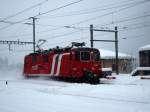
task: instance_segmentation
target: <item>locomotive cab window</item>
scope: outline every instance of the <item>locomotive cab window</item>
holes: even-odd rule
[[[84,61],[86,61],[90,60],[90,52],[86,51],[81,51],[80,55],[81,53],[80,59]]]
[[[100,61],[99,60],[100,57],[99,52],[93,51],[95,52],[91,52],[92,56],[92,60],[96,61]]]

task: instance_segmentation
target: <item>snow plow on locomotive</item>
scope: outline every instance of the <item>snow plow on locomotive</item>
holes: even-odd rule
[[[64,79],[74,79],[91,83],[98,83],[100,78],[102,77],[102,71],[100,59],[100,54],[98,49],[92,48],[83,47],[84,45],[84,43],[77,43],[73,42],[71,47],[61,48],[57,47],[54,49],[39,51],[37,51],[26,56],[25,55],[24,64],[24,70],[23,72],[25,77],[40,76],[45,76],[56,77]]]

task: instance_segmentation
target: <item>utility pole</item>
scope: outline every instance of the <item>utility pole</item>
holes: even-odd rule
[[[118,75],[119,74],[118,63],[118,31],[116,26],[115,29],[116,30],[108,30],[94,29],[92,24],[91,26],[90,24],[90,36],[91,48],[93,48],[93,43],[94,41],[107,42],[114,42],[115,44],[115,49],[116,57],[115,62],[116,74]],[[93,31],[109,32],[114,33],[115,33],[115,40],[94,40],[93,37]]]
[[[90,36],[91,40],[90,38],[91,45],[91,48],[93,48],[93,25],[90,25]]]
[[[35,54],[35,43],[36,45],[35,38],[35,20],[38,18],[33,17],[29,17],[32,19],[33,25],[33,51]]]
[[[116,74],[118,75],[119,74],[118,61],[118,30],[116,26],[115,28],[115,48],[116,58],[116,62],[115,60],[116,64],[115,63],[116,66]]]

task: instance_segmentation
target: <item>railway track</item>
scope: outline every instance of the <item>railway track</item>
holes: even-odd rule
[[[37,80],[36,78],[29,79],[26,79],[22,78],[24,79],[11,79],[5,80],[7,79],[1,80],[0,81],[1,82],[7,83],[6,82],[6,80],[8,84],[11,83],[15,82],[22,83],[27,83],[45,85],[53,86],[54,84],[58,85],[58,84],[62,87],[60,84],[73,84],[73,83],[65,81],[61,81],[55,80],[48,78],[50,79],[42,79],[38,80],[40,79]],[[102,81],[98,84],[95,85],[138,85],[135,83],[136,81],[129,83],[120,83],[108,82],[104,81],[106,82],[102,82]],[[79,83],[77,84],[81,84],[83,83]],[[86,82],[85,84],[87,84]],[[51,84],[53,85],[50,85]]]
[[[61,95],[73,96],[82,97],[94,99],[101,100],[109,101],[112,100],[110,101],[121,102],[132,103],[145,104],[150,104],[150,102],[139,101],[133,100],[129,100],[119,99],[111,98],[101,97],[91,96],[79,94],[73,94],[65,93],[61,93]]]
[[[122,102],[130,103],[143,104],[150,104],[150,102],[146,101],[133,100],[129,99],[114,98],[110,97],[106,97],[94,96],[82,94],[73,94],[69,92],[65,92],[57,90],[58,89],[57,87],[55,92],[51,90],[52,89],[45,87],[49,90],[46,91],[42,89],[43,90],[37,90],[36,88],[36,91],[38,91],[49,94],[55,94],[57,91],[57,95],[60,95],[71,96],[85,98],[94,99],[103,101],[107,101]],[[45,81],[40,79],[41,80],[28,79],[30,80],[21,79],[17,79],[15,80],[11,79],[13,80],[0,80],[1,83],[5,84],[6,81],[8,82],[8,86],[9,85],[17,83],[31,84],[42,85],[59,87],[67,87],[71,84],[73,83],[71,83],[63,82],[51,80],[49,81],[49,80],[48,79],[45,83]],[[104,85],[109,85],[107,84],[112,85],[137,85],[135,84],[115,84],[111,83],[113,84],[107,83],[109,84],[105,83],[101,83]],[[50,82],[51,81],[53,81],[52,83]],[[33,88],[28,88],[31,89]],[[87,85],[89,85],[88,83]]]

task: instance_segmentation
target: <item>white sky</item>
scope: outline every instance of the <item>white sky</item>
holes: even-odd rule
[[[84,0],[75,4],[47,14],[38,17],[36,24],[36,41],[39,39],[46,39],[47,43],[42,47],[47,48],[54,47],[58,45],[61,46],[65,46],[69,45],[73,41],[85,41],[87,44],[87,46],[90,46],[89,42],[90,38],[89,25],[92,24],[97,28],[101,29],[102,28],[107,28],[112,29],[117,25],[119,29],[119,52],[123,52],[129,54],[138,56],[138,48],[145,45],[150,43],[150,10],[149,11],[150,4],[150,0],[104,0],[106,1],[100,0]],[[4,29],[2,28],[10,24],[6,23],[0,22],[0,40],[13,40],[28,41],[32,41],[32,26],[24,24],[22,23],[26,23],[33,22],[29,19],[19,24],[13,25],[10,27]],[[32,6],[41,2],[45,0],[0,0],[0,17],[2,21],[4,18],[14,14]],[[43,13],[61,6],[74,2],[79,0],[57,0],[53,1],[49,0],[48,1],[39,6],[14,17],[7,19],[6,21],[16,22],[36,15],[40,13]],[[0,55],[5,57],[11,54],[15,55],[16,54],[19,62],[23,61],[21,57],[28,53],[27,50],[32,50],[32,45],[26,46],[20,46],[12,45],[13,53],[8,53],[8,45],[0,45]],[[94,32],[94,39],[114,39],[114,34],[99,32]],[[95,47],[105,49],[114,50],[114,43],[103,43],[95,42]],[[72,23],[74,28],[66,28],[62,26],[70,26]],[[106,14],[108,16],[102,16]]]

